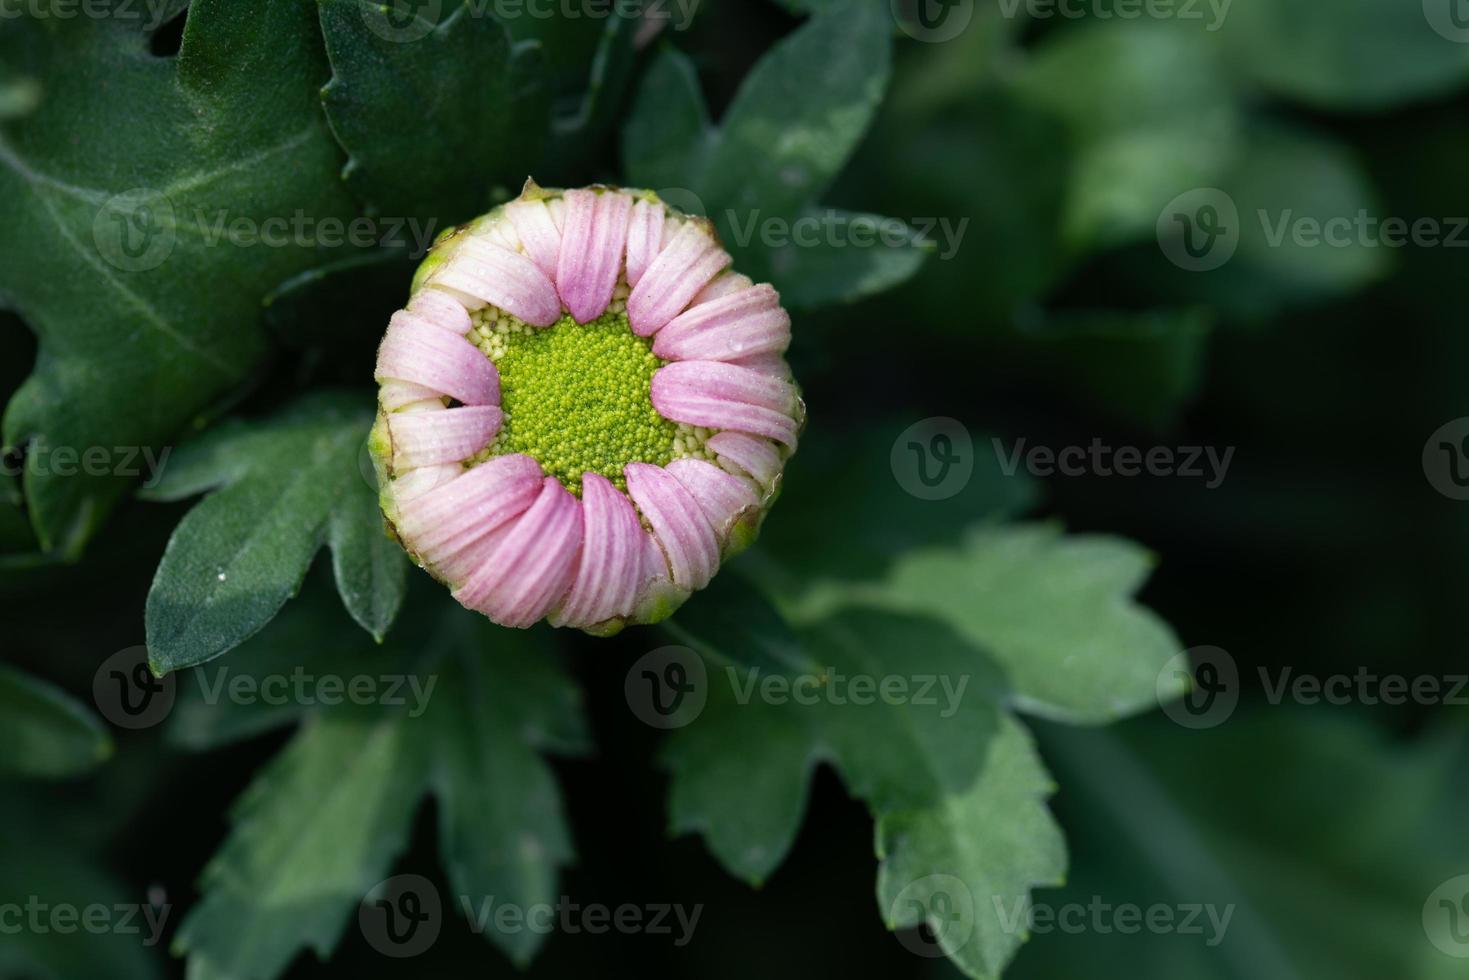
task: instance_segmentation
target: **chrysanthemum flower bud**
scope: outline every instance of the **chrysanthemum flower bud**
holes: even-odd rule
[[[467,606],[506,626],[527,627],[541,619],[598,633],[663,619],[714,576],[722,560],[750,543],[779,488],[783,465],[795,448],[805,409],[783,356],[790,340],[790,320],[773,288],[735,273],[709,222],[676,212],[652,193],[601,186],[557,192],[528,183],[520,197],[442,238],[420,267],[407,308],[393,315],[378,356],[379,415],[372,442],[384,514],[404,548]]]

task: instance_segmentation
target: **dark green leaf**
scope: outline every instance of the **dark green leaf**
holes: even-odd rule
[[[228,651],[261,629],[297,590],[315,554],[324,542],[333,546],[338,588],[349,611],[361,626],[381,639],[402,601],[407,561],[386,536],[361,456],[372,417],[348,396],[322,395],[306,399],[268,422],[225,424],[179,452],[150,499],[173,500],[212,490],[179,524],[160,563],[147,602],[147,634],[152,665],[160,673],[198,664]]]
[[[674,48],[664,47],[648,67],[637,99],[623,130],[623,157],[630,180],[650,188],[687,187],[702,169],[704,155],[716,140],[692,62]]]
[[[1237,152],[1238,109],[1212,46],[1199,34],[1157,21],[1126,22],[1116,20],[1061,34],[1041,48],[1016,82],[1018,94],[1030,105],[1056,114],[1071,130],[1076,145],[1063,228],[1072,247],[1085,250],[1152,236],[1159,215],[1173,198],[1195,188],[1214,186]]]
[[[501,195],[518,188],[539,150],[546,126],[544,92],[520,88],[509,32],[479,5],[456,3],[436,25],[424,19],[401,27],[364,10],[368,0],[319,0],[321,24],[334,76],[321,95],[332,130],[351,157],[343,174],[350,188],[384,216],[435,220],[441,229],[476,216],[491,204],[497,184]]]
[[[57,687],[0,664],[0,776],[63,778],[85,773],[109,757],[112,751],[112,741],[99,719],[88,709]]]
[[[781,595],[799,594],[822,579],[858,580],[878,577],[893,560],[913,547],[952,542],[956,529],[973,523],[1017,516],[1033,505],[1037,486],[1023,470],[1003,471],[992,439],[976,433],[972,438],[972,473],[956,494],[940,500],[922,499],[906,490],[891,462],[895,445],[906,460],[905,446],[896,446],[910,426],[924,420],[916,417],[844,430],[814,414],[799,452],[785,469],[782,497],[764,525],[755,561],[769,557],[776,568],[761,568],[766,580],[776,583]]]
[[[665,622],[662,627],[681,642],[689,644],[702,654],[733,664],[770,671],[811,671],[819,669],[796,635],[770,602],[740,570],[727,568],[683,607],[674,618]]]
[[[310,4],[288,0],[247,5],[228,0],[196,0],[190,8],[181,51],[175,60],[152,57],[142,17],[10,19],[0,37],[0,60],[42,83],[43,99],[35,112],[0,126],[0,199],[7,201],[7,219],[0,228],[0,261],[9,271],[4,291],[41,339],[36,371],[10,402],[3,421],[6,443],[123,450],[162,446],[252,373],[264,349],[258,303],[271,287],[328,256],[315,237],[316,222],[350,220],[355,207],[338,177],[342,158],[321,113],[318,91],[328,72]],[[75,555],[128,485],[128,479],[107,475],[26,472],[25,492],[42,547]],[[299,214],[313,223],[304,237],[285,231],[285,247],[271,247],[230,230],[237,221],[252,229]]]
[[[672,49],[663,51],[647,71],[623,134],[623,163],[631,181],[658,191],[674,205],[706,213],[735,253],[740,268],[755,277],[772,281],[792,306],[803,307],[850,301],[902,283],[918,269],[923,257],[914,233],[899,221],[811,207],[842,169],[867,130],[884,96],[891,68],[892,20],[879,3],[827,6],[769,51],[744,80],[719,126],[712,127],[691,63]],[[853,246],[851,236],[879,223],[897,230],[867,246]]]
[[[778,289],[786,306],[793,309],[811,309],[854,302],[897,286],[914,276],[937,244],[898,219],[828,209],[809,211],[797,218],[796,227],[823,227],[811,245],[794,242],[769,252],[770,280]]]
[[[1044,802],[1055,790],[1029,735],[1014,719],[1007,719],[985,749],[982,773],[968,790],[948,797],[930,808],[882,815],[877,830],[879,859],[878,899],[890,930],[928,925],[949,958],[974,980],[997,980],[1026,937],[1011,920],[1029,906],[1032,888],[1059,885],[1065,880],[1067,857],[1062,833]]]
[[[798,676],[749,664],[723,644],[708,662],[708,699],[702,713],[670,738],[664,760],[673,772],[671,796],[672,824],[677,831],[701,831],[729,870],[753,882],[763,880],[781,862],[800,825],[809,775],[818,760],[834,764],[851,792],[866,801],[875,814],[932,805],[969,787],[978,773],[983,747],[995,732],[1006,683],[993,662],[942,625],[923,619],[858,611],[802,631],[802,639],[818,668]],[[882,684],[904,684],[902,697]]]
[[[205,874],[203,903],[187,919],[179,945],[191,955],[190,970],[204,976],[273,977],[305,946],[325,957],[334,948],[353,907],[389,872],[393,856],[405,845],[415,811],[430,792],[438,802],[440,848],[454,893],[444,904],[472,915],[474,928],[520,963],[527,963],[544,937],[532,931],[501,932],[481,913],[489,900],[524,907],[555,900],[558,871],[574,854],[552,773],[541,752],[580,753],[588,746],[578,690],[560,670],[548,633],[506,631],[464,611],[435,590],[427,590],[408,610],[391,640],[379,647],[354,631],[343,644],[345,621],[332,603],[305,598],[223,664],[197,668],[184,675],[170,739],[193,748],[212,747],[300,721],[301,727],[283,754],[250,786],[237,807],[234,831]],[[371,693],[365,703],[324,696],[359,686]],[[285,703],[272,704],[259,693],[291,691]]]
[[[373,885],[386,877],[397,854],[406,846],[419,796],[425,759],[408,722],[396,713],[343,710],[312,717],[283,752],[254,781],[232,811],[233,833],[208,865],[201,880],[202,898],[191,910],[174,943],[175,952],[190,956],[190,976],[244,980],[271,980],[283,972],[301,947],[308,947],[324,960],[333,952],[348,916]]]
[[[1069,935],[1058,930],[1034,939],[1007,978],[1046,980],[1078,971],[1103,980],[1136,976],[1138,962],[1169,963],[1169,975],[1187,980],[1257,980],[1262,977],[1336,977],[1342,980],[1449,980],[1462,975],[1462,961],[1432,947],[1425,933],[1427,903],[1440,885],[1462,872],[1469,854],[1460,831],[1466,801],[1462,769],[1464,726],[1446,725],[1409,740],[1384,734],[1365,716],[1340,707],[1316,711],[1276,706],[1256,714],[1240,714],[1217,728],[1185,733],[1160,718],[1141,719],[1115,731],[1077,732],[1053,725],[1041,728],[1042,744],[1062,781],[1075,866],[1068,888],[1036,899],[1051,908],[1098,900],[1108,904],[1206,908],[1192,934],[1174,928],[1124,935],[1091,930]]]
[[[556,902],[559,869],[572,861],[574,853],[553,773],[538,750],[579,751],[583,746],[577,690],[561,674],[543,646],[464,615],[454,624],[466,634],[466,654],[446,666],[442,692],[427,717],[433,731],[432,789],[439,805],[440,847],[454,892],[468,897],[475,914],[482,916],[483,902],[507,903],[523,908]],[[534,930],[500,931],[491,917],[473,924],[520,966],[527,966],[547,936]]]
[[[1159,674],[1182,648],[1169,626],[1132,598],[1154,566],[1154,557],[1130,541],[1098,536],[1065,536],[1056,526],[1025,526],[972,528],[957,547],[916,549],[900,557],[880,583],[817,587],[806,596],[804,615],[827,617],[835,610],[855,605],[933,616],[999,660],[1013,684],[1016,705],[1029,713],[1075,723],[1099,724],[1145,710],[1184,690],[1177,681],[1160,688]]]
[[[1327,17],[1312,0],[1272,0],[1268,3],[1238,3],[1230,9],[1226,25],[1216,33],[1238,71],[1249,81],[1271,91],[1303,102],[1334,109],[1380,110],[1454,89],[1469,77],[1469,30],[1455,18],[1455,0],[1418,0],[1400,3],[1389,0],[1347,0],[1333,5]]]
[[[9,924],[0,935],[0,976],[28,980],[81,980],[104,977],[117,980],[159,980],[164,974],[163,932],[173,924],[163,895],[129,890],[107,871],[96,853],[82,847],[73,835],[47,835],[76,816],[75,811],[22,786],[5,786],[5,806],[0,808],[0,867],[4,868],[5,886],[25,917],[24,905],[33,901],[46,911],[67,907],[77,910],[79,919],[74,930],[26,928],[26,920],[8,912]],[[82,929],[80,915],[99,905],[109,912],[109,922],[120,924],[125,915],[132,931]]]

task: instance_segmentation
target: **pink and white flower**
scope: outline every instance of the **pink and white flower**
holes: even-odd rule
[[[805,409],[783,356],[790,339],[790,319],[774,289],[737,274],[708,221],[676,212],[650,192],[600,186],[556,192],[528,183],[520,197],[440,240],[419,270],[408,306],[392,317],[378,357],[379,417],[371,447],[379,470],[382,508],[393,532],[419,564],[450,586],[459,602],[506,626],[527,627],[540,620],[599,633],[662,619],[711,580],[723,560],[749,543],[778,491],[784,464],[795,449]]]

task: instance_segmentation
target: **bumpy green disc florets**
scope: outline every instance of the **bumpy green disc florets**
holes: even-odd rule
[[[651,403],[650,379],[663,362],[651,352],[651,341],[631,333],[625,312],[611,311],[583,325],[566,315],[547,329],[533,328],[500,313],[493,321],[481,322],[472,336],[495,362],[499,370],[505,419],[500,434],[486,456],[525,453],[574,493],[580,495],[582,473],[597,472],[625,491],[623,468],[629,461],[665,465],[673,458],[679,427],[660,416]]]

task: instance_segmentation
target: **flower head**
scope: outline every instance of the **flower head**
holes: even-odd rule
[[[651,193],[602,186],[556,192],[528,182],[520,197],[442,238],[420,268],[407,308],[393,315],[378,356],[379,415],[372,442],[384,514],[406,550],[465,605],[506,626],[527,627],[541,619],[600,633],[664,618],[713,577],[723,559],[750,543],[778,491],[783,463],[795,449],[805,410],[784,359],[791,323],[774,289],[735,273],[709,222],[680,214]]]

